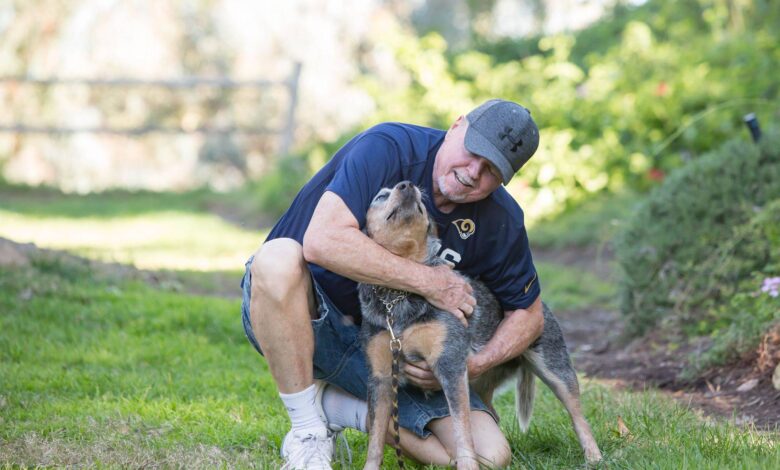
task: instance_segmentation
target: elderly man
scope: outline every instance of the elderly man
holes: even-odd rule
[[[469,316],[475,304],[469,285],[446,266],[428,267],[396,256],[373,242],[362,231],[368,206],[378,190],[408,179],[425,192],[427,209],[437,226],[442,242],[438,255],[459,271],[483,281],[499,299],[506,316],[486,348],[469,358],[468,371],[471,378],[522,353],[544,330],[539,283],[530,252],[521,209],[503,187],[535,152],[539,141],[538,129],[526,108],[505,100],[490,100],[457,120],[446,131],[396,123],[379,124],[350,140],[302,189],[290,207],[248,263],[244,282],[243,322],[248,339],[266,359],[293,426],[283,441],[281,452],[288,469],[330,468],[334,433],[348,426],[366,432],[368,368],[358,338],[360,314],[355,283],[363,282],[419,294],[435,306],[463,319]],[[399,390],[401,441],[404,454],[424,463],[447,465],[455,454],[452,424],[445,398],[437,381],[425,363],[406,364],[404,372],[415,386]],[[476,450],[480,457],[498,467],[509,464],[511,453],[490,406],[471,393],[471,419]]]

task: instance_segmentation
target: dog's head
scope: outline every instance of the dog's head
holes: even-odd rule
[[[422,194],[419,189],[408,181],[404,181],[391,188],[382,188],[374,198],[368,210],[365,229],[368,236],[386,249],[399,256],[421,262],[427,258],[428,250],[427,243],[429,234],[434,234],[434,229],[422,200]]]

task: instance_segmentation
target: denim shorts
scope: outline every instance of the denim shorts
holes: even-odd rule
[[[367,381],[369,370],[359,336],[360,327],[355,325],[351,317],[342,314],[330,300],[312,276],[318,318],[311,321],[315,343],[313,363],[315,378],[338,386],[362,400],[367,400]],[[441,391],[426,394],[421,390],[412,386],[399,388],[399,425],[422,437],[426,437],[431,433],[426,427],[431,420],[451,415],[446,399]],[[253,257],[246,262],[246,270],[241,285],[243,291],[242,318],[245,334],[250,343],[262,355],[262,350],[251,328],[249,309],[251,293],[251,275],[250,268]],[[485,411],[498,420],[476,394],[471,390],[470,395],[471,409]]]

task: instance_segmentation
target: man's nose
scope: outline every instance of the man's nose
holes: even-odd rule
[[[484,170],[483,165],[482,159],[478,158],[471,162],[467,167],[468,172],[468,176],[473,180],[477,180],[480,176],[483,170]]]

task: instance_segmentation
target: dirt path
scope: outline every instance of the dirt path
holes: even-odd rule
[[[655,332],[644,337],[628,341],[623,337],[624,319],[618,312],[599,309],[584,309],[580,310],[556,312],[577,370],[591,377],[606,380],[615,387],[639,390],[655,388],[685,405],[701,410],[705,415],[731,419],[738,424],[752,424],[764,429],[780,429],[780,392],[773,387],[771,378],[772,370],[760,372],[756,366],[757,353],[749,354],[738,362],[711,370],[692,380],[683,380],[680,376],[689,357],[694,357],[710,345],[706,340],[690,341],[666,338]],[[593,272],[601,277],[608,276],[609,253],[597,253],[593,249],[579,250],[568,249],[553,253],[542,250],[534,250],[535,259],[573,266]]]

